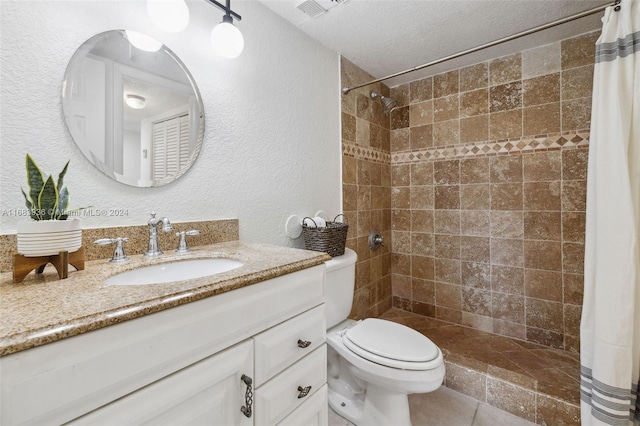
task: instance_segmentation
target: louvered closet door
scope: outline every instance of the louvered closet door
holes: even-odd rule
[[[153,123],[153,142],[152,146],[153,160],[153,180],[159,180],[166,176],[166,151],[167,129],[166,122]]]
[[[153,124],[153,179],[159,181],[176,175],[180,168],[187,164],[189,157],[189,116],[185,115]]]

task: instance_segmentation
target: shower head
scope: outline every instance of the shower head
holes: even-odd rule
[[[383,105],[385,113],[388,114],[394,110],[397,109],[398,102],[395,100],[383,96],[381,98]]]
[[[386,116],[389,114],[398,107],[398,102],[388,97],[382,95],[375,91],[371,91],[370,97],[375,100],[379,98],[383,106],[383,110]]]

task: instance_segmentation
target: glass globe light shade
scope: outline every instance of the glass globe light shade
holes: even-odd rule
[[[185,29],[189,22],[189,10],[184,0],[147,0],[147,11],[152,22],[162,29],[168,32],[176,33]]]
[[[242,53],[244,45],[243,37],[239,29],[232,24],[231,18],[225,15],[223,22],[214,27],[211,33],[211,42],[216,53],[222,57],[232,59],[237,57]]]

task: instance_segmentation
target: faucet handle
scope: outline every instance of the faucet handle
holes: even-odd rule
[[[124,243],[130,240],[127,238],[117,237],[119,238],[105,238],[94,241],[94,244],[99,245],[103,245],[116,244],[113,254],[112,259],[109,261],[112,263],[121,263],[127,261],[131,259],[126,255],[124,248]]]
[[[176,236],[180,238],[178,247],[175,251],[178,253],[186,253],[190,252],[190,250],[187,244],[186,237],[187,236],[192,236],[199,235],[201,231],[197,230],[192,230],[188,231],[176,232]]]

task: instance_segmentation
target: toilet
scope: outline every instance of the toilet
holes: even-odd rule
[[[356,254],[353,250],[346,249],[344,254],[326,262],[326,294],[329,404],[335,412],[357,426],[379,425],[410,426],[408,394],[432,392],[442,384],[445,373],[444,359],[441,350],[424,335],[406,326],[389,321],[373,318],[356,321],[347,319],[351,309],[354,295]]]

